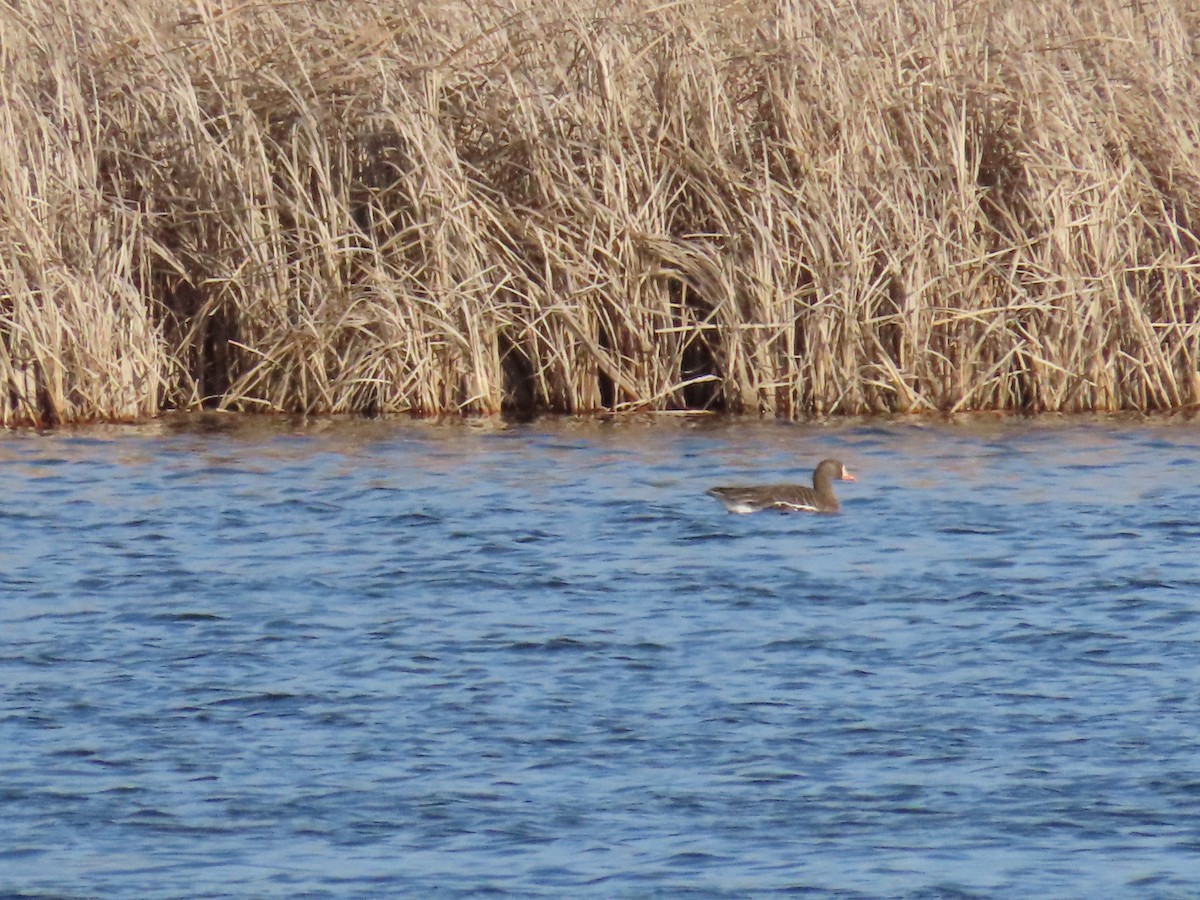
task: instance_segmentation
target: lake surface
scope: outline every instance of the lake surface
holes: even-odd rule
[[[1195,897],[1200,869],[1200,422],[1097,418],[943,424],[860,421],[818,426],[663,419],[658,424],[551,422],[522,426],[333,422],[208,434],[155,426],[0,436],[0,894],[46,897],[747,897],[786,893],[841,897]],[[729,514],[703,490],[712,484],[807,479],[816,460],[840,455],[860,481],[838,485],[842,515]]]

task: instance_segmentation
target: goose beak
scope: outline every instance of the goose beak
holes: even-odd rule
[[[843,467],[841,476],[841,480],[851,482],[856,482],[857,480],[855,476],[847,469]]]

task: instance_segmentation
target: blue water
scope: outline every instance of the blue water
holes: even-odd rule
[[[1176,897],[1200,892],[1200,422],[1071,419],[935,425],[859,422],[820,426],[666,420],[655,425],[554,422],[517,427],[350,422],[202,434],[159,426],[0,437],[0,894],[52,897],[750,897],[781,893],[841,897]],[[711,484],[800,479],[825,455],[840,455],[860,481],[838,485],[843,515],[729,515],[703,490]]]

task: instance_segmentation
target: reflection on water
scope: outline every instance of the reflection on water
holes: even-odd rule
[[[1183,896],[1200,879],[1200,691],[1195,660],[1200,631],[1200,429],[1184,420],[1000,420],[951,425],[863,422],[821,426],[669,420],[655,425],[562,422],[515,427],[348,422],[207,434],[152,427],[0,438],[0,892],[67,896],[346,895],[743,896],[782,890],[851,896]],[[845,458],[860,482],[840,485],[842,516],[728,515],[703,489],[717,483],[805,479],[823,455]]]

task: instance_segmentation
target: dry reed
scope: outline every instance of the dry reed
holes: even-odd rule
[[[194,406],[310,412],[407,412],[712,408],[792,417],[877,411],[1164,409],[1197,402],[1200,197],[1200,5],[1162,0],[848,0],[421,3],[417,0],[0,0],[0,419],[5,423],[137,418]]]

